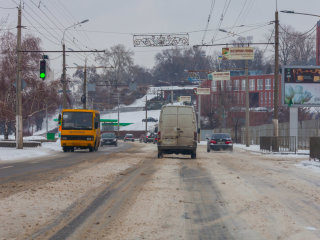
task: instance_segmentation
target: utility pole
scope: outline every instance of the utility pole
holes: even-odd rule
[[[199,132],[198,137],[198,143],[200,143],[201,127],[201,119],[200,121],[201,115],[201,96],[203,95],[199,94],[198,95],[199,100],[198,113],[198,134]]]
[[[83,100],[84,98],[83,105],[83,109],[86,109],[87,108],[86,105],[87,98],[86,95],[87,77],[87,61],[85,58],[84,73],[84,78],[83,93]]]
[[[119,125],[120,117],[120,112],[119,105],[120,107],[119,98],[120,97],[119,94],[118,92],[118,130],[117,128],[118,133],[117,134],[119,139],[120,135],[118,134],[120,134],[119,130],[120,124]]]
[[[246,143],[246,147],[248,147],[250,146],[249,133],[249,120],[250,122],[249,113],[249,85],[248,68],[248,60],[245,60],[245,69],[246,81],[245,79],[246,85],[245,99],[246,107],[246,115],[245,113],[246,119],[245,133]]]
[[[146,121],[145,122],[145,134],[147,137],[147,121],[148,123],[147,118],[147,95],[146,98],[145,111],[145,117]]]
[[[273,122],[274,130],[273,134],[276,138],[278,135],[278,116],[279,106],[278,108],[279,100],[279,81],[278,77],[279,73],[279,25],[278,14],[278,10],[276,10],[275,15],[275,59],[274,78],[274,115]]]
[[[66,64],[65,47],[65,43],[63,42],[63,70],[62,77],[63,93],[63,109],[66,109],[67,107],[67,101],[66,84]]]
[[[18,16],[17,37],[17,62],[16,83],[16,148],[19,149],[23,149],[23,131],[22,112],[22,96],[21,89],[22,91],[21,70],[21,51],[20,53],[21,47],[21,27],[22,29],[21,22],[21,0],[18,9]]]

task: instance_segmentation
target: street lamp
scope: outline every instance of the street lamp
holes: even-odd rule
[[[305,15],[309,16],[320,17],[320,15],[305,13],[297,12],[290,10],[281,10],[283,11],[279,11],[283,13],[294,14]]]
[[[230,34],[234,36],[237,36],[242,37],[242,36],[232,32],[230,32],[224,29],[219,28],[218,30],[222,32]]]
[[[66,67],[65,50],[65,43],[64,39],[66,31],[71,28],[87,22],[90,21],[87,19],[72,25],[64,29],[63,33],[62,42],[61,40],[63,51],[63,69],[62,78],[63,92],[63,108],[65,109],[67,106],[67,102],[66,85]]]

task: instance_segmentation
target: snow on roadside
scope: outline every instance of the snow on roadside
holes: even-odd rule
[[[299,163],[294,165],[297,167],[311,170],[317,172],[319,172],[320,174],[320,162],[314,161],[310,161],[304,160],[306,161],[302,161]]]
[[[39,157],[50,155],[63,151],[60,145],[60,141],[56,141],[58,142],[48,142],[42,143],[42,147],[32,148],[26,148],[26,147],[22,149],[10,148],[0,148],[0,162],[3,161],[23,160],[32,159]]]

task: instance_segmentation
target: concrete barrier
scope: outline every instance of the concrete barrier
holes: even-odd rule
[[[16,146],[16,142],[14,141],[0,141],[0,147],[15,148]],[[31,141],[27,141],[29,142],[23,142],[23,147],[28,147],[32,148],[41,146],[41,142]]]

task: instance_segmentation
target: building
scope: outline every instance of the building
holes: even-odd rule
[[[211,83],[211,103],[212,107],[217,107],[223,103],[227,102],[233,106],[245,107],[246,77],[244,76],[231,76],[231,80],[225,81],[207,81],[202,83],[201,87],[209,87]],[[249,104],[250,108],[264,108],[269,109],[273,108],[274,92],[274,74],[266,74],[264,75],[253,75],[249,76]],[[279,75],[279,106],[281,103],[281,75]]]

